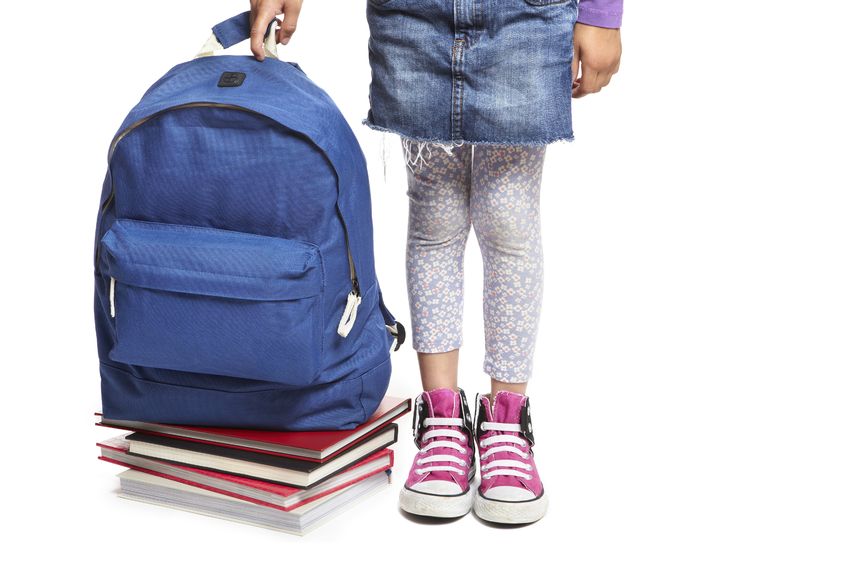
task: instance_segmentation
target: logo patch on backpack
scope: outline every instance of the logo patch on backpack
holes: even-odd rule
[[[217,85],[219,87],[238,87],[242,85],[246,77],[246,74],[241,72],[224,72],[221,76]]]

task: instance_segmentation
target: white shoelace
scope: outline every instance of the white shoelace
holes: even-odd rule
[[[481,451],[480,458],[481,463],[486,459],[497,453],[506,452],[516,454],[526,461],[530,457],[527,452],[512,445],[501,445],[489,448],[491,445],[508,443],[517,445],[523,448],[527,446],[527,441],[517,436],[498,434],[482,440],[480,444]],[[516,476],[529,481],[533,476],[519,470],[533,471],[532,465],[509,459],[501,459],[492,461],[481,466],[482,478],[487,479],[497,476]],[[520,424],[514,424],[491,422],[481,422],[481,431],[522,432]],[[497,467],[511,467],[509,468],[495,468]]]
[[[466,435],[457,430],[449,429],[436,429],[425,432],[421,438],[421,442],[425,443],[435,437],[447,437],[454,438],[460,441],[448,440],[437,440],[426,444],[419,452],[423,454],[438,447],[453,449],[464,455],[468,451],[463,445],[467,443]],[[430,463],[454,463],[466,468],[467,463],[464,459],[448,454],[435,454],[419,459],[418,466]],[[464,421],[460,418],[424,418],[423,427],[446,426],[452,426],[463,427]],[[415,472],[419,475],[434,471],[446,471],[465,475],[465,470],[446,464],[440,465],[436,464],[417,468]]]

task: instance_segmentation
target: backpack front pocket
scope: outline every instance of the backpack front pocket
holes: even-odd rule
[[[108,357],[125,364],[270,381],[293,385],[306,385],[316,378],[320,365],[323,339],[322,306],[323,272],[319,247],[305,242],[218,229],[118,219],[102,239],[102,271],[109,281],[110,314],[115,322],[116,342]]]

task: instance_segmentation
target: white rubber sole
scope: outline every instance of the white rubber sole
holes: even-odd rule
[[[400,508],[406,512],[417,515],[440,518],[454,518],[463,516],[471,510],[475,499],[476,489],[475,485],[470,485],[468,492],[460,495],[450,496],[428,494],[413,491],[401,486],[399,501]]]
[[[504,524],[523,524],[535,522],[545,515],[548,505],[547,493],[543,493],[541,497],[533,500],[516,502],[508,501],[504,502],[488,499],[479,494],[476,498],[473,505],[475,514],[480,518],[486,521]]]

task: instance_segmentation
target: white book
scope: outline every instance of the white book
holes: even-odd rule
[[[120,497],[249,524],[300,535],[304,534],[352,506],[358,501],[388,485],[390,476],[386,473],[379,473],[329,495],[287,512],[209,491],[135,470],[127,470],[118,475],[121,485]]]

